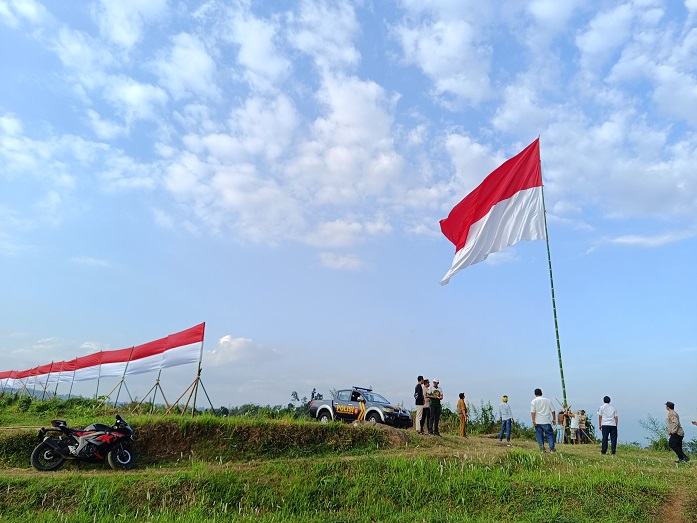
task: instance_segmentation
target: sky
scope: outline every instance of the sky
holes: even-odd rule
[[[392,401],[410,407],[417,374],[438,379],[452,409],[460,391],[475,405],[509,396],[514,416],[530,425],[529,403],[537,386],[557,405],[563,400],[546,242],[521,242],[458,273],[447,286],[438,285],[453,260],[454,247],[440,232],[439,221],[491,171],[539,137],[556,312],[568,404],[594,414],[606,394],[619,411],[619,440],[647,443],[639,420],[665,417],[665,401],[674,401],[689,438],[697,436],[695,389],[697,263],[697,0],[565,1],[358,0],[354,1],[136,0],[0,0],[0,370],[19,370],[100,351],[131,347],[206,322],[201,379],[214,406],[288,404],[293,390],[301,396],[353,386],[371,386]],[[160,381],[169,402],[175,400],[196,377],[196,364],[164,370]],[[146,396],[157,376],[127,380],[128,392],[138,400]],[[95,394],[95,383],[76,384],[75,393]],[[103,380],[98,392],[105,395],[119,380]]]

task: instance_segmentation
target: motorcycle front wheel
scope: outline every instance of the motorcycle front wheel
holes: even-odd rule
[[[120,444],[110,450],[107,456],[107,460],[110,467],[115,470],[128,470],[135,467],[135,454],[130,446]]]
[[[39,471],[53,471],[58,469],[64,464],[65,460],[62,456],[53,450],[49,445],[42,441],[32,452],[30,460],[33,467]]]

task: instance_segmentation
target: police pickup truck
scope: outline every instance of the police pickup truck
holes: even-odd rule
[[[335,397],[331,400],[313,400],[310,405],[310,416],[325,424],[330,421],[356,421],[362,413],[362,419],[386,424],[399,428],[411,428],[413,423],[409,412],[405,409],[391,403],[381,395],[373,392],[371,388],[354,387],[337,391]]]

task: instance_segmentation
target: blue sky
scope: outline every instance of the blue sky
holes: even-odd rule
[[[545,242],[523,242],[457,274],[445,288],[438,285],[451,263],[455,248],[439,232],[438,221],[495,167],[539,137],[566,387],[570,405],[594,413],[606,393],[620,411],[620,439],[644,442],[637,421],[651,414],[663,420],[665,400],[673,401],[683,418],[697,419],[694,380],[697,328],[694,320],[697,217],[697,29],[697,2],[544,0],[465,4],[455,0],[353,1],[72,1],[0,0],[0,266],[1,370],[18,369],[146,342],[206,321],[202,379],[215,405],[286,404],[291,394],[369,384],[390,399],[410,405],[416,374],[439,378],[451,407],[461,390],[475,404],[508,394],[515,415],[528,423],[533,388],[562,400]],[[195,377],[195,367],[164,371],[162,381],[170,401]],[[128,385],[141,398],[155,381],[149,375]]]

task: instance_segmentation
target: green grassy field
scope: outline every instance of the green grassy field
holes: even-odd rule
[[[409,442],[391,446],[384,431],[369,425],[320,424],[308,421],[171,416],[165,419],[146,417],[128,418],[137,433],[138,469],[117,473],[101,466],[69,464],[56,473],[39,473],[29,467],[29,454],[37,441],[33,429],[3,429],[0,433],[0,517],[2,522],[102,522],[126,519],[159,522],[257,521],[262,522],[540,522],[697,522],[697,472],[692,464],[677,466],[669,453],[621,446],[616,456],[601,456],[597,445],[572,446],[560,445],[557,454],[541,453],[533,441],[514,440],[510,448],[491,437],[474,436],[464,439],[450,433],[441,438],[409,433]],[[13,425],[36,425],[37,415],[27,413],[26,419],[12,418]],[[74,426],[97,420],[88,414],[84,420],[67,420]],[[111,416],[103,415],[98,420],[108,422]]]

